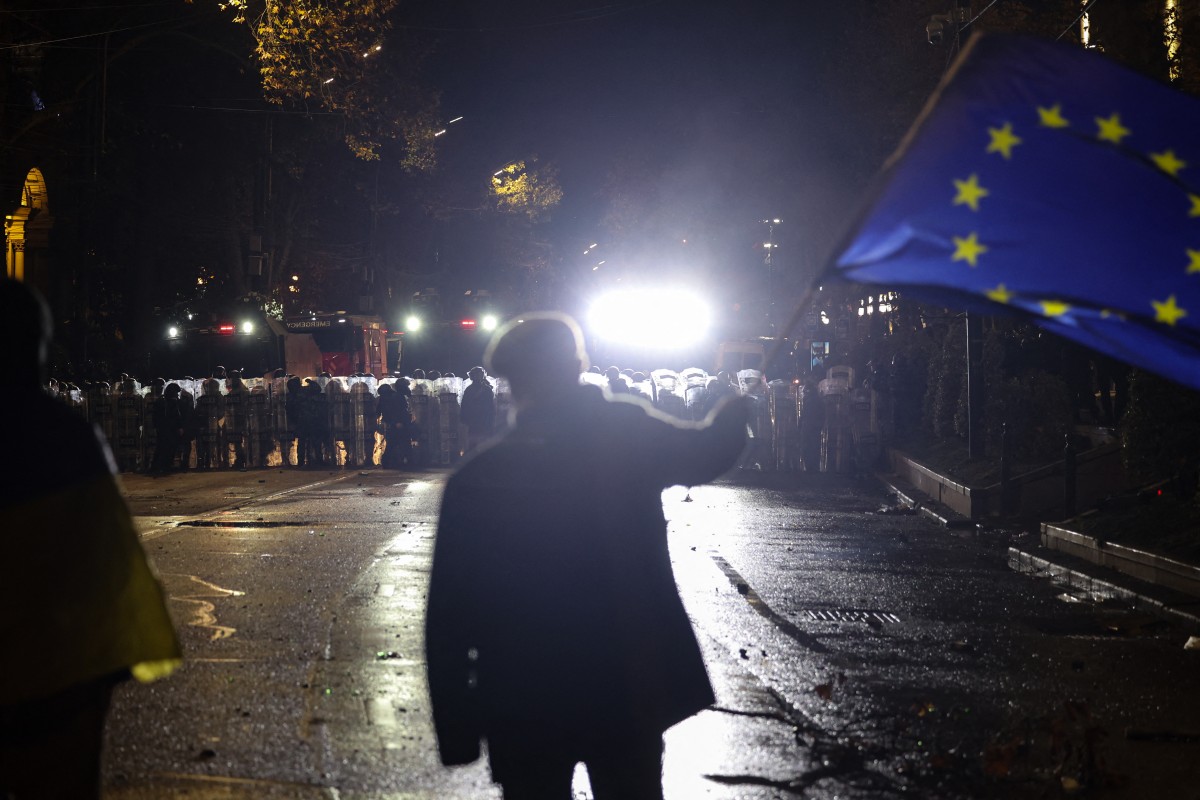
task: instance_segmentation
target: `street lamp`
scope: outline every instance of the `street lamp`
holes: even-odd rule
[[[768,227],[768,235],[767,240],[763,245],[766,252],[764,261],[766,268],[766,279],[767,301],[766,321],[768,329],[772,334],[775,330],[774,300],[776,292],[773,259],[773,253],[779,246],[774,243],[773,236],[774,228],[781,223],[781,218],[768,218],[760,221]]]

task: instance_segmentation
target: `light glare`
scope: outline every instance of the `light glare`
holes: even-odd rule
[[[629,290],[609,294],[598,299],[589,312],[588,319],[594,332],[598,337],[611,342],[672,349],[692,344],[706,334],[710,321],[710,312],[706,303],[690,292],[675,290]]]

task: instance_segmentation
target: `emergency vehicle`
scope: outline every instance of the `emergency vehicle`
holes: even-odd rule
[[[494,330],[504,321],[499,306],[488,290],[467,290],[462,295],[445,298],[435,289],[427,289],[413,294],[401,320],[401,329],[395,337],[399,347],[398,369],[408,374],[417,369],[451,372],[463,377],[471,367],[481,363],[483,354]]]
[[[298,375],[313,375],[326,372],[333,376],[343,376],[358,373],[368,373],[381,377],[387,375],[389,370],[388,347],[388,331],[381,318],[375,316],[351,314],[340,312],[316,313],[284,319],[284,346],[285,368],[288,373]]]
[[[309,313],[277,320],[250,303],[237,303],[230,309],[219,312],[183,314],[166,325],[163,347],[153,360],[157,371],[164,374],[207,376],[218,366],[242,371],[246,376],[260,376],[281,367],[291,374],[307,376],[326,372],[334,376],[344,376],[359,372],[382,376],[388,374],[388,330],[383,320],[377,316],[349,314],[342,311]]]

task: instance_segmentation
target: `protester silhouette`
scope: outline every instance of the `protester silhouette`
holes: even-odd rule
[[[471,452],[477,448],[492,435],[495,425],[496,400],[492,385],[487,379],[486,370],[481,366],[475,366],[468,371],[470,381],[464,390],[460,404],[460,419],[468,430],[465,452]]]
[[[708,483],[733,466],[745,443],[747,412],[740,399],[725,403],[702,423],[683,423],[666,418],[637,397],[606,397],[601,388],[579,383],[587,362],[579,327],[567,316],[546,312],[526,315],[497,332],[484,358],[489,371],[509,380],[515,419],[505,434],[474,453],[448,480],[441,506],[428,597],[426,644],[429,688],[440,756],[446,766],[477,760],[486,738],[493,779],[502,785],[506,800],[569,797],[574,765],[585,762],[596,799],[661,799],[662,732],[714,702],[697,642],[675,587],[660,496],[665,486]]]
[[[10,428],[8,441],[21,456],[21,468],[9,471],[0,486],[0,535],[4,550],[0,563],[0,639],[5,647],[0,663],[0,797],[88,799],[100,796],[100,761],[104,725],[113,686],[131,675],[146,681],[168,674],[179,664],[180,651],[160,587],[148,563],[117,481],[112,455],[94,427],[41,388],[51,331],[49,314],[41,297],[19,281],[0,280],[0,333],[8,348],[10,379],[3,397],[6,418],[22,422]]]

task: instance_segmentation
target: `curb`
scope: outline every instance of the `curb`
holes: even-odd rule
[[[1153,584],[1132,580],[1112,580],[1117,576],[1126,577],[1112,570],[1097,568],[1089,562],[1046,549],[1032,552],[1015,547],[1008,547],[1008,566],[1018,572],[1037,577],[1048,577],[1055,583],[1090,594],[1097,598],[1119,600],[1140,611],[1174,616],[1186,622],[1200,625],[1200,599]],[[1048,558],[1049,553],[1054,555],[1054,560]],[[1102,571],[1113,574],[1096,574]],[[1063,563],[1070,561],[1080,563]]]
[[[935,501],[912,486],[893,475],[876,475],[877,480],[884,484],[890,492],[896,495],[900,504],[913,509],[923,516],[944,527],[951,528],[961,528],[976,527],[977,522],[956,512],[949,507]]]
[[[1064,553],[1046,548],[1028,548],[1008,547],[1008,564],[1011,569],[1030,576],[1045,576],[1058,583],[1103,599],[1117,599],[1139,610],[1176,617],[1186,622],[1200,624],[1200,602],[1197,598],[1154,583],[1143,581]],[[877,479],[896,495],[900,504],[914,509],[930,520],[948,529],[975,527],[981,524],[939,504],[892,475],[876,475]]]

